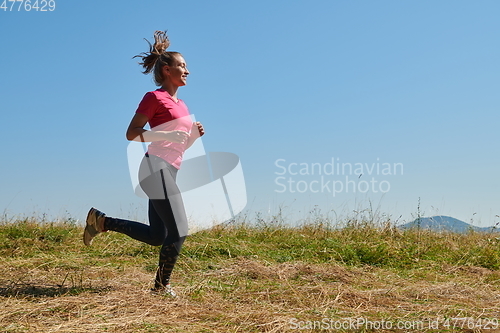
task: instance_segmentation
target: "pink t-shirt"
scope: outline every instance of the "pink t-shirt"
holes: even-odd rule
[[[139,105],[135,113],[140,113],[146,115],[150,126],[153,131],[159,130],[164,131],[181,130],[191,133],[192,121],[187,107],[183,101],[179,99],[176,103],[168,92],[162,89],[156,89],[158,90],[146,93]],[[182,161],[183,154],[186,149],[187,143],[181,144],[168,141],[155,141],[148,145],[148,153],[160,157],[170,164],[179,169]]]

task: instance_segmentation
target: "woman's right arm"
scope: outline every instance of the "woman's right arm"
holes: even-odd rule
[[[127,140],[132,141],[146,142],[161,141],[168,141],[178,143],[182,143],[186,141],[189,137],[189,133],[182,131],[177,130],[171,131],[153,131],[144,129],[144,127],[147,123],[149,119],[146,115],[140,113],[136,113],[132,119],[127,130],[126,135]]]

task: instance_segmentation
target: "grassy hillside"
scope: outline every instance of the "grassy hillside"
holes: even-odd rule
[[[498,235],[470,232],[466,234],[438,233],[425,230],[400,230],[388,224],[379,228],[368,222],[346,221],[344,228],[332,228],[319,220],[308,226],[292,228],[266,223],[257,226],[239,225],[220,226],[212,230],[200,232],[188,238],[173,276],[173,285],[180,296],[175,299],[148,294],[156,267],[158,248],[145,245],[119,234],[110,232],[97,236],[92,247],[86,248],[81,241],[82,227],[71,223],[55,224],[27,220],[0,224],[0,256],[3,264],[0,273],[0,332],[276,332],[311,331],[388,332],[416,331],[439,332],[500,332],[500,241]]]

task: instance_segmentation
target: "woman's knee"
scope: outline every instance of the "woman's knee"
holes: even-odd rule
[[[166,237],[161,235],[156,235],[156,236],[152,238],[150,245],[154,246],[158,246],[163,245],[166,239]]]

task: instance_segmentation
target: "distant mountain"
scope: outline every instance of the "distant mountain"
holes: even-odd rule
[[[452,217],[446,216],[434,216],[432,217],[424,217],[418,218],[413,221],[400,226],[398,227],[403,229],[416,228],[429,229],[439,231],[450,231],[460,233],[464,233],[472,229],[473,230],[479,232],[491,232],[493,227],[483,227],[485,228],[478,227]],[[498,229],[493,229],[494,231],[498,231]]]

